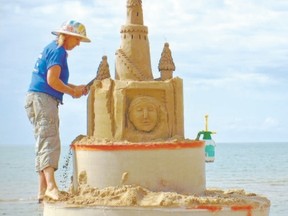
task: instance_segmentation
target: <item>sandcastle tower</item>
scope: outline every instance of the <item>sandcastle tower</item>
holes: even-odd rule
[[[120,48],[116,52],[116,80],[131,80],[140,81],[149,80],[153,80],[152,69],[151,71],[150,52],[148,36],[148,29],[143,23],[142,0],[127,0],[127,14],[126,25],[121,26],[121,44]]]
[[[115,72],[115,81],[110,76],[108,60],[104,55],[98,69],[96,78],[91,86],[87,102],[87,135],[78,136],[73,142],[71,146],[73,150],[73,170],[72,199],[67,198],[60,204],[46,203],[44,209],[44,216],[64,215],[75,216],[85,215],[90,216],[134,216],[138,215],[155,216],[185,216],[269,216],[269,200],[255,196],[251,198],[242,193],[229,195],[223,192],[206,190],[205,161],[204,141],[186,139],[184,135],[183,92],[183,83],[181,78],[172,76],[175,68],[169,44],[165,42],[158,67],[161,74],[160,78],[154,79],[152,75],[147,27],[143,25],[142,0],[127,0],[127,23],[121,27],[121,47],[116,51]],[[125,204],[118,202],[121,198],[125,200]],[[88,192],[84,190],[88,188],[94,188]],[[151,200],[159,204],[149,204]],[[156,192],[162,194],[155,197]],[[170,200],[174,197],[179,200]]]

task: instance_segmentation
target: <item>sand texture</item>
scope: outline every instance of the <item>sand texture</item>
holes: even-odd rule
[[[151,141],[135,142],[131,142],[127,140],[124,140],[118,141],[114,139],[102,138],[97,138],[92,136],[80,135],[79,135],[72,141],[72,145],[119,145],[131,145],[129,144],[138,145],[142,145],[146,143],[149,145],[153,144],[153,145],[169,143],[172,144],[187,143],[195,141],[191,139],[186,139],[181,136],[174,136],[170,138],[166,139],[159,138],[159,139]]]
[[[199,196],[191,195],[187,195],[170,192],[153,192],[139,186],[126,185],[117,187],[108,187],[103,189],[93,188],[87,185],[81,185],[78,192],[74,194],[71,193],[61,192],[60,201],[64,202],[69,207],[99,206],[124,207],[152,207],[191,208],[195,208],[199,206],[211,206],[230,207],[234,205],[241,206],[250,206],[258,209],[270,207],[270,201],[266,198],[252,193],[248,193],[241,189],[229,190],[225,191],[217,189],[209,189],[205,191],[203,195]],[[55,202],[47,198],[46,201],[51,202]]]

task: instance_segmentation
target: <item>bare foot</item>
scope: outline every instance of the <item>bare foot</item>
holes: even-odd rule
[[[47,189],[45,193],[45,197],[46,196],[54,200],[59,200],[59,190],[57,188],[53,188],[55,189],[49,190]]]
[[[40,189],[42,190],[38,193],[38,203],[42,203],[43,200],[45,195],[46,189],[45,187],[44,189]]]

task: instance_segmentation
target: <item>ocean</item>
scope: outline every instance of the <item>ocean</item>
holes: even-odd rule
[[[266,196],[271,201],[270,216],[288,216],[288,209],[287,205],[288,201],[288,143],[274,143],[216,143],[216,159],[214,163],[206,163],[206,188],[234,189],[238,189],[242,188],[246,191]],[[38,177],[34,170],[34,145],[0,145],[0,215],[23,216],[42,216],[43,204],[38,204],[36,199],[38,184]],[[72,172],[72,161],[69,146],[62,146],[62,151],[59,169],[56,174],[56,179],[61,190],[67,190]]]

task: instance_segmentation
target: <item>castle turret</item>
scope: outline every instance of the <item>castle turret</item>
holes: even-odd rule
[[[103,56],[97,71],[97,74],[96,79],[98,80],[102,80],[108,78],[110,78],[110,74],[109,65],[107,61],[107,56]]]
[[[171,54],[171,50],[169,48],[169,44],[167,43],[165,43],[164,46],[161,56],[161,58],[159,62],[158,68],[161,74],[161,80],[173,79],[173,71],[175,71],[175,65]]]
[[[150,52],[148,36],[148,28],[143,25],[143,21],[142,0],[127,0],[127,14],[126,25],[121,26],[121,43],[120,48],[116,52],[116,63],[115,67],[116,71],[116,79],[121,80],[129,80],[142,81],[153,80],[153,77],[151,67]]]

